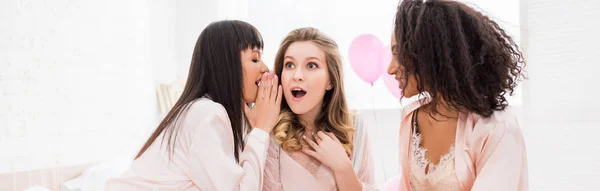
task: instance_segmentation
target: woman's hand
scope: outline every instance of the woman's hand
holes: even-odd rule
[[[278,116],[280,112],[280,108],[282,96],[282,88],[278,82],[278,77],[271,72],[267,72],[269,73],[264,73],[262,78],[260,82],[258,91],[254,106],[253,108],[249,108],[245,102],[244,105],[244,111],[248,120],[253,128],[258,128],[263,130],[270,134],[275,125],[276,125]]]
[[[302,137],[308,144],[312,149],[307,148],[303,148],[302,152],[315,158],[335,172],[346,171],[344,170],[352,169],[352,165],[350,160],[342,144],[333,133],[325,133],[321,131],[314,135],[315,141],[312,140],[305,136]]]

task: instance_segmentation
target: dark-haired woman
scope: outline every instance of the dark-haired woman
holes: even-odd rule
[[[270,132],[275,125],[280,109],[281,89],[278,85],[278,78],[270,72],[261,60],[261,53],[263,42],[260,33],[250,24],[240,21],[218,21],[210,24],[203,30],[198,39],[194,50],[188,78],[183,93],[172,109],[140,150],[128,171],[118,178],[109,180],[106,185],[106,190],[203,190],[208,191],[261,190]],[[252,109],[248,108],[247,103],[255,103]]]
[[[418,101],[407,105],[403,108],[400,131],[400,152],[402,172],[400,185],[402,190],[528,190],[528,179],[527,160],[524,140],[516,116],[506,110],[508,105],[505,95],[512,93],[518,82],[523,76],[522,71],[525,62],[521,53],[514,42],[497,23],[481,13],[457,1],[439,1],[403,0],[398,7],[392,41],[392,50],[394,57],[387,73],[396,76],[405,97],[420,96]]]

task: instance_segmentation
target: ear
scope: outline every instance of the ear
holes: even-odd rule
[[[326,90],[330,90],[334,87],[330,84],[332,83],[329,83],[326,89]]]

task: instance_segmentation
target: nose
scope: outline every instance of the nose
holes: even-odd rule
[[[301,69],[296,69],[294,74],[293,79],[295,81],[303,81],[303,74]]]
[[[391,61],[389,64],[388,69],[387,67],[387,72],[389,75],[393,75],[397,72],[398,68],[397,64],[394,59],[393,57]]]
[[[269,68],[264,64],[265,63],[261,61],[260,70],[261,74],[269,71]]]

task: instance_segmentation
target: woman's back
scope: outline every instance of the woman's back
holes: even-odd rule
[[[240,178],[244,173],[235,161],[233,141],[233,135],[226,111],[221,105],[207,98],[201,98],[191,103],[189,108],[178,121],[179,134],[176,139],[172,140],[173,150],[172,154],[165,152],[167,140],[157,140],[138,158],[132,164],[131,168],[121,177],[107,182],[106,190],[195,190],[213,190],[217,189],[232,190],[236,184],[229,182],[232,178],[227,179],[219,178],[225,176],[236,176]],[[254,131],[252,133],[263,139],[258,144],[258,148],[266,149],[268,136],[265,132]],[[249,141],[248,144],[256,144],[258,143]]]

